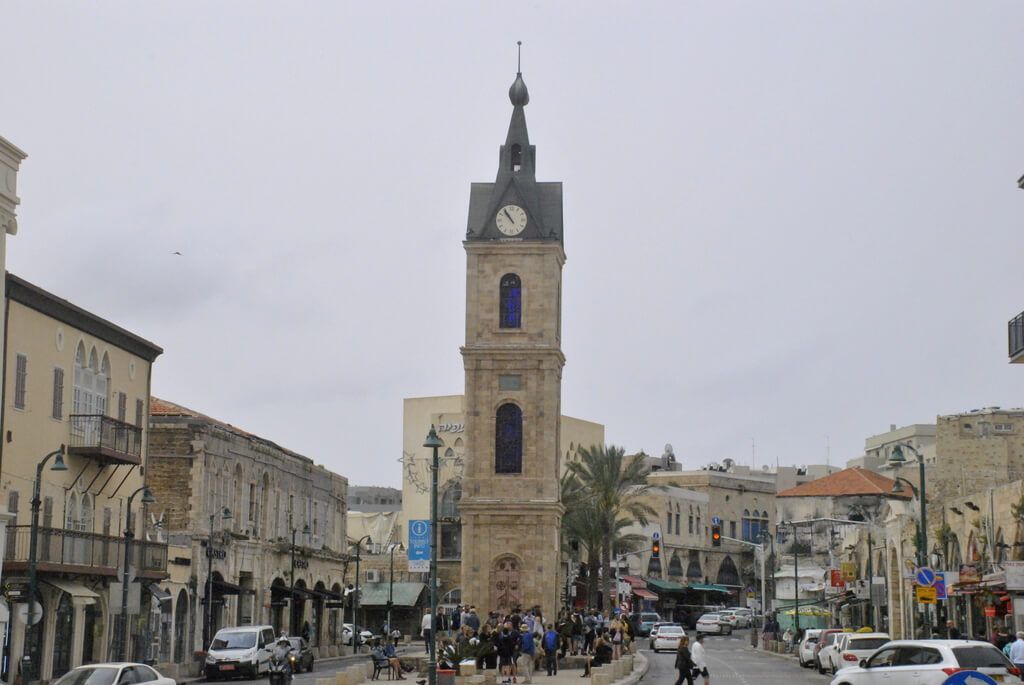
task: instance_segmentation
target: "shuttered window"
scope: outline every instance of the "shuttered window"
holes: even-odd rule
[[[20,409],[24,409],[26,405],[27,371],[27,356],[23,354],[17,354],[16,359],[15,387],[14,398],[14,407]]]
[[[55,367],[53,377],[53,393],[52,416],[54,419],[63,420],[64,379],[64,369]]]
[[[135,404],[135,426],[142,429],[143,425],[144,404],[142,399],[137,398]]]
[[[124,422],[126,418],[127,397],[125,393],[119,391],[118,396],[118,411],[117,417],[119,421]]]

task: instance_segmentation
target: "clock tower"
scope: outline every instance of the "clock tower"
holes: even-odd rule
[[[530,97],[520,72],[508,92],[513,109],[506,139],[500,149],[498,169],[494,183],[472,183],[465,246],[467,258],[466,341],[461,351],[464,360],[466,458],[460,507],[463,532],[461,571],[463,600],[485,611],[541,606],[545,616],[555,616],[559,605],[560,537],[560,459],[561,377],[565,359],[560,347],[561,319],[561,279],[564,262],[561,183],[535,180],[536,149],[529,140],[524,112]]]

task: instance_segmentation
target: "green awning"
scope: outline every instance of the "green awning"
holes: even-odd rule
[[[411,582],[396,582],[392,584],[385,582],[383,583],[374,583],[360,584],[360,597],[359,602],[361,607],[386,606],[388,601],[389,590],[392,594],[394,606],[413,607],[420,605],[420,599],[427,589],[425,583]]]
[[[726,593],[731,592],[725,586],[714,584],[705,584],[695,583],[689,585],[688,589],[700,591],[706,591]]]
[[[646,580],[647,588],[661,594],[676,592],[682,592],[686,589],[681,585],[675,582],[648,578]]]

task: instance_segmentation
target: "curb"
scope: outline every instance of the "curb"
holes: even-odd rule
[[[614,685],[634,685],[642,679],[649,669],[649,661],[646,656],[641,654],[639,650],[633,655],[636,662],[636,666],[631,673],[618,681]]]
[[[788,660],[795,662],[798,662],[796,655],[790,654],[782,654],[754,647],[749,647],[750,651],[771,656]]]

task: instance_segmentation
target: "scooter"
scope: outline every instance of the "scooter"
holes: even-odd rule
[[[289,655],[284,657],[272,656],[269,666],[269,685],[291,685],[292,681],[292,671],[290,663],[290,652]]]

